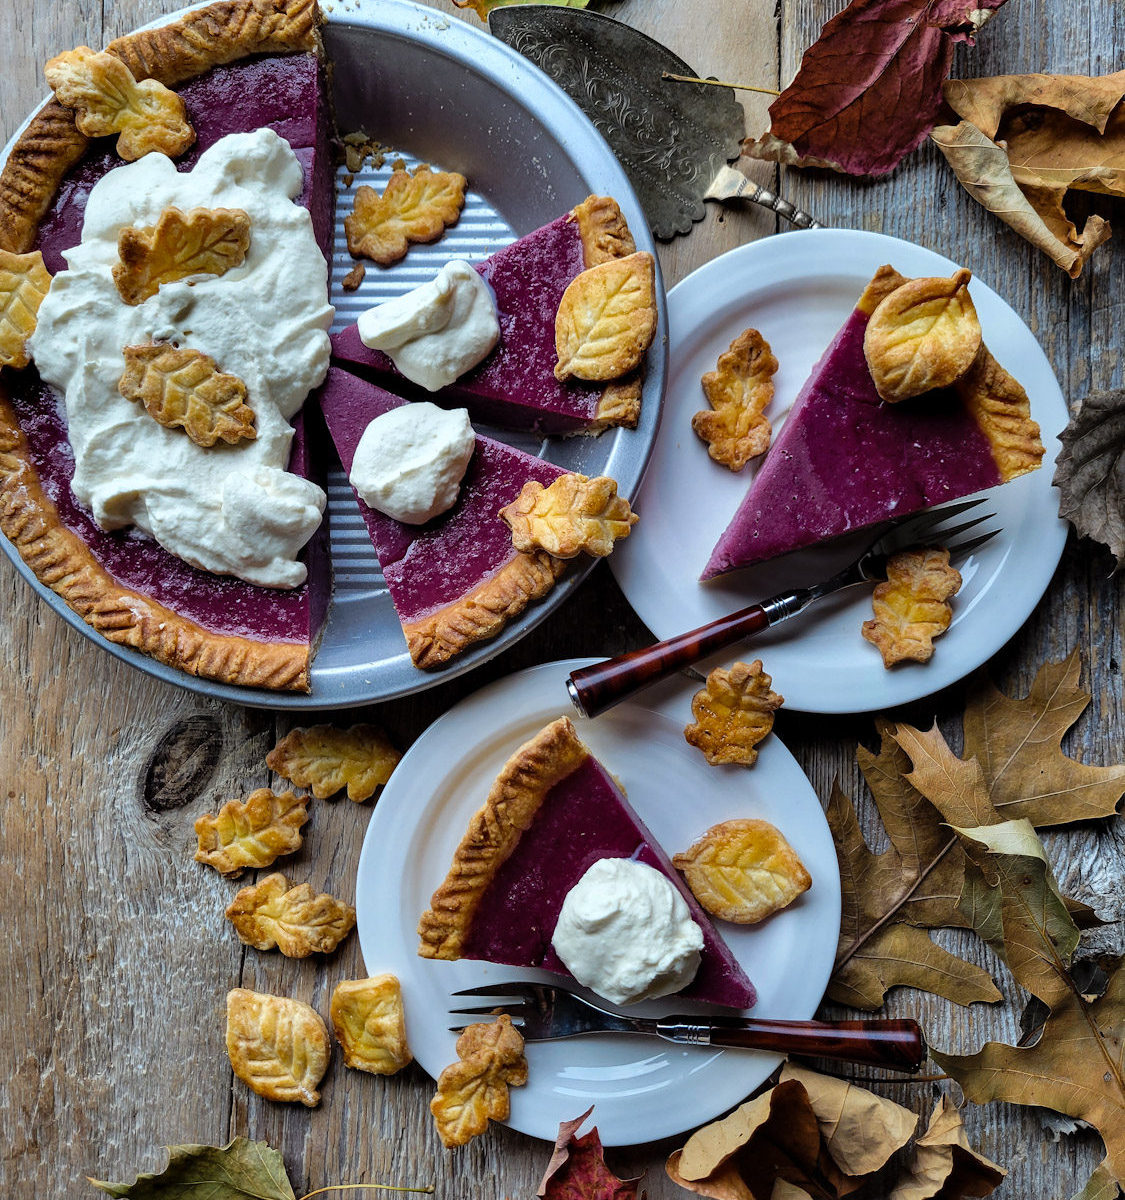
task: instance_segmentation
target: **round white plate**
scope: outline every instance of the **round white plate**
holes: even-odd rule
[[[564,680],[571,670],[595,660],[575,659],[535,667],[493,684],[460,703],[426,730],[399,764],[372,814],[361,856],[356,887],[357,926],[368,973],[394,972],[402,982],[409,1043],[418,1062],[434,1077],[455,1059],[455,1036],[448,1027],[472,1018],[449,1018],[448,1009],[481,1004],[481,1000],[451,1000],[453,990],[519,978],[554,979],[542,972],[468,961],[442,962],[417,957],[417,922],[444,876],[472,814],[482,805],[494,777],[517,747],[566,710]],[[594,721],[575,719],[580,735],[625,788],[632,804],[667,852],[684,850],[713,823],[740,816],[763,817],[781,828],[812,875],[813,887],[789,908],[754,928],[718,923],[722,935],[759,990],[755,1016],[811,1018],[824,992],[834,958],[840,919],[840,885],[835,850],[819,801],[795,760],[775,737],[768,740],[754,769],[712,767],[683,739],[683,720],[629,703]],[[606,1145],[624,1145],[675,1135],[715,1117],[745,1097],[774,1069],[779,1057],[758,1052],[679,1046],[643,1037],[599,1036],[527,1045],[528,1084],[511,1090],[511,1127],[553,1142],[559,1125],[595,1104],[592,1120]],[[638,1015],[708,1009],[670,998],[632,1007]]]
[[[648,474],[634,505],[642,518],[609,562],[631,605],[659,639],[676,635],[788,588],[824,579],[856,556],[871,535],[857,534],[827,549],[813,548],[702,584],[697,581],[714,546],[742,500],[755,470],[753,463],[737,474],[713,462],[691,428],[691,416],[706,405],[699,380],[739,332],[752,325],[763,333],[780,364],[768,413],[776,434],[791,403],[876,269],[888,262],[907,275],[948,275],[959,265],[931,251],[882,234],[824,229],[780,234],[736,248],[694,272],[669,293],[670,371],[665,408]],[[959,565],[964,580],[949,631],[938,640],[931,662],[884,669],[879,651],[860,636],[861,623],[872,616],[869,589],[855,588],[821,602],[802,615],[717,656],[709,665],[760,655],[789,708],[820,713],[862,712],[907,703],[954,683],[988,659],[1019,629],[1046,590],[1062,552],[1068,526],[1058,518],[1057,493],[1051,484],[1059,434],[1068,420],[1067,408],[1048,360],[1026,325],[994,291],[975,278],[970,288],[990,351],[1026,388],[1047,449],[1041,469],[989,492],[982,510],[995,512],[1004,533]]]

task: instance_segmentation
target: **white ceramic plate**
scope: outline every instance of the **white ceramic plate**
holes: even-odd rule
[[[583,659],[546,664],[512,676],[471,696],[434,723],[409,750],[378,801],[366,834],[358,872],[356,902],[362,952],[368,973],[393,972],[402,980],[410,1045],[419,1063],[434,1077],[457,1057],[448,1009],[480,1002],[450,1000],[453,990],[521,978],[554,978],[540,972],[466,961],[440,962],[417,957],[417,921],[449,867],[453,851],[503,763],[519,745],[566,711],[564,682],[569,671],[595,660]],[[768,740],[754,769],[712,767],[682,738],[683,719],[626,703],[595,721],[575,719],[581,736],[624,786],[635,808],[667,851],[680,851],[717,821],[740,816],[765,817],[783,830],[813,877],[813,887],[788,909],[752,929],[719,922],[722,934],[760,991],[755,1016],[805,1018],[812,1016],[828,982],[841,918],[837,858],[819,801],[795,760],[776,738]],[[643,1038],[601,1036],[527,1045],[529,1083],[512,1091],[511,1127],[553,1141],[560,1121],[576,1117],[591,1105],[603,1144],[620,1146],[674,1135],[712,1118],[738,1102],[769,1075],[779,1058],[764,1053],[673,1045]],[[671,998],[633,1007],[638,1014],[707,1009]],[[387,862],[402,863],[402,872],[387,870]]]
[[[785,589],[822,580],[854,558],[870,535],[859,534],[828,549],[814,548],[700,585],[698,578],[716,542],[742,500],[754,472],[753,464],[736,474],[713,462],[691,428],[691,414],[706,406],[699,381],[737,334],[750,325],[762,331],[779,362],[775,396],[767,412],[777,433],[786,410],[876,269],[888,261],[906,275],[948,275],[959,265],[927,249],[878,233],[829,229],[787,233],[742,246],[701,267],[669,293],[671,367],[665,409],[647,478],[634,504],[642,519],[609,561],[633,608],[660,639],[681,633]],[[1004,532],[959,566],[964,579],[949,631],[938,641],[931,662],[884,669],[878,650],[860,637],[861,623],[871,616],[870,590],[855,588],[822,602],[801,616],[718,656],[708,665],[761,655],[788,708],[825,713],[862,712],[907,703],[954,683],[989,658],[1019,629],[1046,590],[1067,537],[1051,478],[1067,409],[1050,364],[1026,325],[996,293],[975,278],[970,286],[990,351],[1025,385],[1047,449],[1041,469],[987,493],[986,508],[995,512]]]

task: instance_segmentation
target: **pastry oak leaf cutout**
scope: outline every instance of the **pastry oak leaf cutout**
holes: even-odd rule
[[[155,295],[161,285],[198,275],[220,276],[243,262],[250,244],[251,219],[244,210],[195,208],[186,212],[170,206],[162,212],[155,226],[124,228],[118,238],[119,263],[114,266],[112,274],[121,299],[132,307]]]
[[[184,153],[195,141],[195,133],[187,118],[183,102],[177,94],[155,79],[136,80],[126,64],[115,55],[81,46],[50,59],[45,66],[45,75],[60,104],[75,110],[75,125],[84,136],[97,137],[118,134],[117,151],[121,158],[132,162],[153,150],[174,158]]]
[[[459,1037],[455,1047],[460,1060],[442,1070],[437,1082],[437,1091],[430,1106],[439,1135],[446,1148],[463,1145],[486,1130],[489,1120],[504,1121],[510,1114],[509,1086],[521,1086],[526,1083],[528,1070],[522,1037],[505,1013],[494,1022],[469,1025]]]
[[[28,365],[30,358],[26,343],[36,327],[38,311],[51,285],[52,277],[46,268],[40,250],[19,255],[0,248],[0,365],[19,369]]]
[[[317,1086],[326,1072],[330,1057],[330,1043],[327,1029],[319,1014],[307,1004],[285,997],[238,988],[228,992],[226,1046],[234,1073],[256,1093],[270,1100],[301,1103],[314,1108],[321,1098]]]
[[[226,910],[226,917],[234,926],[242,942],[262,951],[278,948],[286,957],[303,958],[315,953],[330,954],[353,928],[356,920],[355,908],[327,893],[316,894],[308,883],[291,886],[283,873],[274,872],[256,884],[237,893]]]
[[[591,478],[575,473],[566,473],[546,487],[530,479],[511,503],[500,510],[499,515],[511,528],[514,547],[521,552],[543,550],[557,558],[570,559],[583,552],[595,557],[604,557],[612,551],[615,541],[628,535],[638,518],[625,498],[618,496],[616,481],[605,476]]]
[[[751,663],[737,662],[729,669],[717,668],[708,673],[705,688],[696,693],[692,701],[692,712],[696,722],[685,727],[685,739],[702,751],[711,765],[740,764],[752,766],[758,757],[757,745],[772,731],[775,711],[784,703],[783,697],[771,690],[772,678],[763,671],[761,659]]]
[[[425,163],[409,173],[400,161],[395,167],[381,197],[370,186],[362,185],[356,190],[354,208],[344,222],[349,251],[355,257],[368,257],[383,266],[389,266],[404,257],[410,243],[428,243],[437,240],[459,217],[464,204],[467,179],[457,172],[435,172]]]
[[[901,551],[891,556],[887,563],[887,580],[878,584],[873,593],[874,619],[864,622],[861,632],[863,637],[879,649],[886,668],[905,661],[927,662],[934,653],[933,639],[947,630],[952,619],[952,608],[949,601],[961,587],[961,574],[949,564],[949,551],[943,548],[925,548]]]
[[[401,756],[380,728],[369,724],[360,724],[347,729],[324,725],[293,729],[267,755],[267,767],[298,786],[309,788],[316,799],[326,799],[346,787],[350,799],[359,802],[369,799],[377,789],[388,781]]]
[[[238,376],[220,371],[214,359],[196,349],[159,343],[124,347],[125,370],[118,381],[118,390],[126,399],[141,403],[152,418],[167,429],[181,428],[195,444],[208,449],[220,440],[229,444],[256,439],[255,412],[246,402],[248,388]]]
[[[270,865],[280,856],[294,853],[302,844],[301,828],[308,820],[307,797],[299,797],[290,790],[280,795],[264,788],[255,790],[243,801],[232,799],[215,814],[203,814],[194,823],[199,845],[194,859],[213,867],[223,875],[235,875],[246,869],[260,869]]]
[[[406,1040],[405,1017],[401,989],[398,979],[390,973],[369,978],[341,981],[332,992],[330,1015],[335,1034],[342,1047],[345,1063],[348,1067],[376,1074],[394,1074],[413,1060]]]
[[[711,408],[693,414],[692,430],[708,444],[708,453],[713,460],[735,471],[740,471],[750,459],[765,453],[769,447],[772,430],[764,411],[774,394],[773,376],[778,371],[778,362],[759,330],[745,329],[730,344],[728,350],[719,356],[715,370],[702,375],[701,386]]]

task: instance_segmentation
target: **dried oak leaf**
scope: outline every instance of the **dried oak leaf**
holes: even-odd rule
[[[342,1047],[345,1064],[349,1067],[377,1074],[393,1074],[410,1063],[412,1056],[406,1039],[405,1014],[400,984],[393,974],[384,974],[375,977],[341,981],[333,991],[330,1007],[330,1016],[335,1034]]]
[[[405,256],[409,243],[428,243],[437,240],[459,217],[464,204],[467,181],[463,175],[453,172],[433,172],[427,164],[420,165],[411,173],[397,163],[381,198],[370,185],[357,188],[353,212],[346,217],[344,222],[349,251],[355,257],[368,257],[384,267],[390,265]]]
[[[197,275],[221,276],[244,261],[250,242],[250,218],[243,210],[195,208],[185,212],[171,206],[162,212],[155,226],[124,228],[118,236],[118,262],[111,273],[122,301],[132,306],[139,305],[155,294],[161,285]]]
[[[943,548],[926,548],[901,551],[891,556],[887,563],[887,579],[876,586],[873,595],[874,619],[864,622],[861,631],[863,637],[879,649],[886,668],[905,661],[926,662],[933,656],[933,639],[947,630],[952,618],[952,608],[949,601],[961,587],[961,574],[949,563],[949,551]]]
[[[906,1175],[897,1182],[888,1200],[928,1200],[940,1196],[943,1200],[987,1196],[1003,1181],[1007,1171],[974,1150],[968,1142],[959,1110],[944,1093],[936,1104],[927,1129],[916,1139]]]
[[[255,1092],[267,1099],[285,1102],[299,1102],[313,1108],[319,1103],[320,1095],[316,1088],[326,1072],[330,1057],[330,1045],[327,1029],[319,1014],[308,1005],[289,998],[237,988],[228,992],[226,1046],[234,1073]]]
[[[729,670],[716,667],[707,677],[705,688],[696,693],[692,701],[692,712],[696,722],[685,727],[685,740],[701,750],[711,765],[736,764],[753,765],[758,755],[757,746],[772,730],[775,712],[784,702],[783,697],[771,690],[772,678],[763,671],[761,659],[748,664],[736,661]]]
[[[1062,444],[1053,481],[1060,491],[1060,515],[1072,522],[1078,533],[1108,547],[1115,560],[1115,571],[1125,566],[1125,390],[1091,391],[1080,404],[1060,437]]]
[[[586,381],[601,382],[617,379],[638,367],[655,335],[657,321],[654,258],[648,252],[640,251],[587,268],[569,283],[560,300],[555,321],[556,366],[553,373],[560,382],[573,377]]]
[[[1032,74],[947,81],[944,98],[961,123],[934,128],[932,137],[971,196],[1046,254],[1072,277],[1077,277],[1094,250],[1110,236],[1110,226],[1102,217],[1091,214],[1080,232],[1063,209],[1070,188],[1123,197],[1125,188],[1125,70],[1101,77]]]
[[[285,876],[280,872],[271,874],[260,882],[237,893],[226,910],[226,917],[234,926],[242,942],[262,951],[278,948],[286,957],[303,958],[315,953],[331,953],[355,925],[356,915],[354,908],[326,893],[316,894],[307,882],[291,887]]]
[[[763,412],[774,394],[773,376],[778,369],[778,362],[760,332],[751,328],[738,335],[718,358],[716,369],[703,375],[701,385],[711,408],[693,414],[692,430],[708,444],[708,453],[713,460],[735,471],[741,470],[749,459],[764,454],[769,447],[772,429]]]
[[[463,1145],[486,1130],[489,1120],[505,1121],[510,1113],[509,1086],[522,1086],[527,1081],[527,1062],[523,1052],[523,1038],[512,1025],[510,1017],[504,1013],[493,1022],[467,1026],[455,1045],[459,1061],[444,1069],[437,1079],[437,1091],[430,1105],[438,1133],[446,1148]]]
[[[786,839],[775,826],[761,819],[733,819],[713,826],[686,851],[673,857],[673,865],[684,873],[685,879],[695,898],[707,912],[722,919],[741,924],[756,923],[786,907],[811,886],[811,877]]]
[[[824,166],[854,175],[883,175],[923,141],[940,112],[942,81],[948,78],[955,42],[973,42],[975,33],[1005,0],[855,0],[825,25],[817,41],[805,52],[798,74],[770,107],[771,128],[760,139],[743,142],[743,152],[751,157],[801,166]]]
[[[256,438],[254,410],[246,404],[247,390],[243,381],[236,375],[220,372],[214,359],[198,350],[158,343],[124,347],[125,370],[118,382],[118,390],[127,399],[142,403],[153,419],[167,428],[181,428],[195,444],[209,448],[220,440],[229,444]]]
[[[215,814],[203,814],[194,823],[199,845],[194,859],[212,866],[223,875],[235,875],[248,868],[259,869],[270,865],[280,856],[294,853],[302,844],[301,828],[308,820],[307,797],[299,797],[291,791],[279,794],[264,788],[255,790],[243,801],[231,799]]]
[[[198,1200],[202,1195],[211,1200],[295,1200],[294,1192],[286,1173],[282,1154],[265,1143],[239,1137],[222,1147],[194,1144],[168,1146],[168,1163],[160,1172],[138,1174],[132,1184],[116,1183],[88,1178],[90,1183],[110,1195],[128,1200]]]
[[[6,366],[18,369],[27,366],[30,360],[26,344],[36,327],[38,311],[50,287],[52,278],[46,268],[40,250],[20,255],[0,248],[0,367]]]
[[[187,119],[184,103],[177,94],[155,79],[136,80],[126,64],[115,55],[82,46],[50,59],[45,66],[45,75],[59,103],[75,110],[75,123],[79,131],[88,138],[118,134],[117,151],[121,158],[132,162],[153,150],[174,158],[184,153],[195,141],[195,133]]]
[[[316,799],[326,799],[346,787],[350,799],[359,802],[369,799],[377,789],[388,781],[401,756],[380,728],[369,724],[360,724],[346,729],[325,725],[292,729],[267,755],[266,763],[269,768],[298,786],[309,788]]]
[[[529,480],[514,500],[498,512],[511,529],[513,545],[520,552],[543,550],[556,558],[570,559],[583,552],[602,558],[611,552],[616,540],[626,537],[638,519],[626,498],[618,496],[616,481],[604,476],[590,478],[574,472],[557,477],[546,489],[539,481]]]
[[[596,1126],[580,1138],[576,1133],[593,1111],[593,1106],[575,1120],[561,1122],[552,1155],[536,1195],[543,1200],[635,1200],[640,1178],[621,1180],[605,1165],[603,1149]]]

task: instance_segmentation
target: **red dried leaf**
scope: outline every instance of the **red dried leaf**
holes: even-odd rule
[[[614,1175],[605,1164],[602,1147],[596,1127],[581,1138],[574,1135],[593,1111],[592,1107],[575,1120],[561,1122],[553,1153],[536,1196],[548,1200],[635,1200],[639,1179],[623,1180]]]
[[[1006,0],[855,0],[825,25],[818,40],[805,52],[797,76],[770,107],[771,130],[755,141],[743,142],[743,151],[752,157],[801,166],[824,166],[853,175],[881,175],[890,171],[923,141],[935,122],[942,103],[941,85],[949,74],[955,41],[972,42],[976,31]]]

